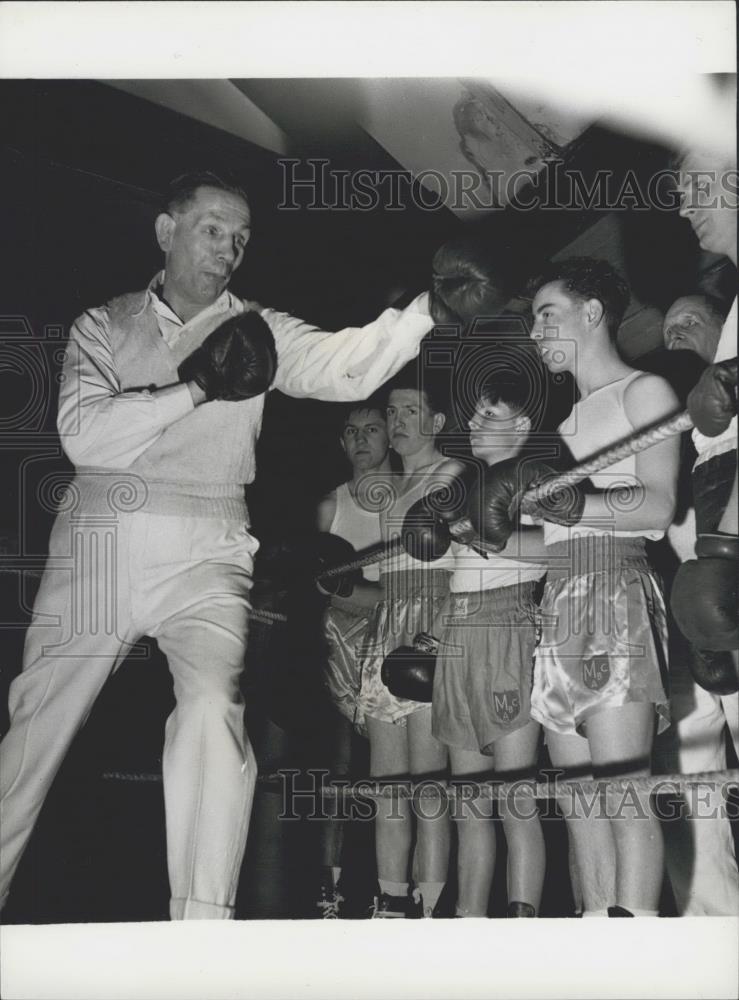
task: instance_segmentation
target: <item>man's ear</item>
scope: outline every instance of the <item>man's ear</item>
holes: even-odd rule
[[[170,250],[175,227],[176,223],[173,217],[167,213],[162,213],[156,218],[155,225],[155,230],[158,244],[161,250],[166,253]]]
[[[598,326],[603,319],[605,310],[603,305],[598,299],[592,298],[586,302],[586,316],[591,326]]]
[[[434,435],[439,434],[443,428],[446,422],[446,418],[445,414],[441,413],[435,413],[433,419],[433,431]]]

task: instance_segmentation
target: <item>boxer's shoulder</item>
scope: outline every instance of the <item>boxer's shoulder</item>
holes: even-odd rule
[[[111,322],[119,321],[126,317],[134,315],[140,312],[146,304],[147,298],[147,289],[125,293],[112,298],[101,308],[107,310]]]

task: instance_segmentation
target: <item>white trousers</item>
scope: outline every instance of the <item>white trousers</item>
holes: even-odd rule
[[[182,518],[133,512],[110,519],[61,513],[53,527],[48,560],[26,639],[23,670],[10,686],[10,729],[0,745],[0,903],[5,897],[46,795],[72,741],[86,719],[104,683],[144,634],[156,639],[173,675],[176,706],[166,723],[163,774],[172,919],[222,919],[232,917],[256,781],[256,763],[244,727],[244,706],[239,684],[244,658],[253,558],[259,545],[241,522],[204,518]]]
[[[669,820],[665,826],[665,861],[679,915],[692,915],[739,916],[739,877],[732,833],[721,790],[701,787],[684,795],[685,817],[679,820]],[[723,770],[727,767],[725,738],[727,724],[739,755],[739,696],[735,694],[721,698],[706,691],[694,683],[682,658],[672,660],[670,671],[670,703],[674,726],[658,740],[659,770],[687,774]]]

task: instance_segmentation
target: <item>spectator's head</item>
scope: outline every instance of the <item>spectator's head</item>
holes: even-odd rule
[[[680,198],[680,215],[689,221],[702,249],[729,257],[737,265],[737,209],[739,205],[736,164],[721,163],[721,158],[715,154],[698,148],[686,148],[677,155],[675,165],[678,175],[678,190]]]
[[[678,298],[666,312],[663,324],[663,338],[665,347],[669,350],[692,350],[708,363],[713,361],[725,318],[725,312],[719,300],[704,294],[695,294]]]

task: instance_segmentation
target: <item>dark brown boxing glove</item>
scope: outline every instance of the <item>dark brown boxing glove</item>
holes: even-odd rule
[[[257,312],[245,312],[228,319],[209,335],[197,349],[182,362],[177,371],[181,382],[195,382],[205,393],[207,400],[242,401],[265,393],[273,382],[277,368],[277,356],[273,334],[264,319]]]
[[[739,540],[736,536],[717,532],[698,536],[695,548],[697,558],[683,563],[676,574],[671,593],[671,604],[673,615],[685,637],[699,650],[726,651],[739,649],[739,628],[737,604],[737,570],[739,566]]]
[[[737,411],[737,358],[711,364],[704,370],[698,382],[687,397],[687,409],[697,429],[706,437],[714,437],[726,430]]]
[[[394,696],[428,704],[432,701],[433,683],[438,645],[438,640],[428,633],[420,633],[414,637],[413,646],[401,646],[389,654],[382,663],[381,674],[382,682]]]

